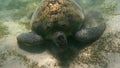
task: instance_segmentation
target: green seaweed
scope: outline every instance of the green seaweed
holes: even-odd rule
[[[5,60],[11,56],[15,56],[13,57],[19,58],[20,61],[24,61],[22,62],[27,65],[27,68],[38,68],[38,63],[33,61],[32,61],[25,56],[18,53],[14,50],[6,50],[6,51],[2,53],[0,51],[0,67],[2,67],[2,63],[5,61],[7,61]]]
[[[24,17],[19,20],[16,21],[20,24],[20,25],[25,26],[26,29],[29,30],[30,30],[30,19],[26,18],[28,17]]]
[[[106,14],[110,14],[110,15],[114,14],[115,11],[118,4],[116,1],[110,1],[109,3],[105,3],[101,5],[102,12]]]
[[[6,26],[2,23],[0,23],[0,38],[2,38],[9,34],[8,27]]]
[[[61,0],[62,2],[61,3],[63,4],[58,4],[56,8],[55,6],[52,10],[52,7],[48,6],[49,5],[47,1],[44,1],[42,5],[40,3],[41,8],[40,6],[38,11],[41,15],[37,17],[39,18],[35,19],[36,24],[37,23],[41,22],[44,23],[42,22],[47,23],[53,23],[55,20],[60,21],[61,21],[61,19],[64,21],[68,20],[67,16],[68,17],[73,17],[68,19],[72,20],[71,19],[78,22],[79,21],[81,21],[81,19],[78,13],[79,13],[79,12],[75,10],[79,10],[80,9],[75,6],[72,5],[74,4],[69,1]],[[58,13],[56,14],[52,14],[52,12],[53,12],[55,11]],[[80,20],[77,19],[78,17],[79,19]],[[54,9],[56,10],[53,10]]]
[[[34,11],[37,6],[37,4],[40,2],[34,1],[29,1],[24,5],[19,7],[22,7],[20,8],[19,9],[17,8],[15,9],[18,9],[13,15],[13,18],[18,19],[25,17],[31,18],[31,14],[32,15]]]

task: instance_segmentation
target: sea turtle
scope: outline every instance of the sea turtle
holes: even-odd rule
[[[97,18],[102,18],[101,14],[100,14],[97,12],[91,12],[87,14],[81,8],[74,0],[42,0],[38,8],[35,11],[32,16],[31,23],[30,21],[31,29],[32,31],[27,33],[23,33],[18,36],[17,39],[18,43],[21,44],[31,46],[40,45],[43,41],[48,40],[52,40],[55,44],[56,46],[61,47],[65,47],[67,46],[69,42],[68,41],[68,37],[74,37],[75,40],[79,42],[83,42],[86,43],[94,41],[98,39],[103,33],[105,29],[105,23],[100,23],[103,22],[103,19],[99,19],[99,22]],[[85,27],[89,25],[87,24],[95,23],[96,21],[97,25],[98,26],[90,27]],[[93,18],[94,17],[96,18]]]

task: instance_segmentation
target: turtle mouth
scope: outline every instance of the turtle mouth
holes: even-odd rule
[[[54,42],[58,47],[62,48],[66,48],[67,46],[67,39],[66,35],[62,32],[56,32],[54,35]]]

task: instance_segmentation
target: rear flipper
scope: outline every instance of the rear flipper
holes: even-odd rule
[[[84,28],[77,32],[76,32],[75,36],[76,40],[80,41],[78,42],[86,43],[90,43],[98,39],[103,33],[106,27],[105,23],[101,23],[95,27],[89,28]]]
[[[30,33],[24,33],[20,34],[17,38],[17,41],[19,45],[32,46],[34,46],[39,45],[43,43],[43,38],[39,35],[37,35],[37,34],[33,32],[28,32]]]

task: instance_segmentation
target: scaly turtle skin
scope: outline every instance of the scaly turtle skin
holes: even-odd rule
[[[68,37],[72,36],[73,37],[77,40],[75,41],[83,42],[85,43],[94,41],[100,37],[104,31],[105,29],[105,25],[104,23],[100,23],[103,21],[98,21],[95,19],[90,17],[94,16],[100,16],[98,15],[100,14],[96,13],[91,14],[93,13],[88,14],[88,15],[84,13],[80,6],[75,3],[74,0],[43,0],[39,6],[35,11],[33,15],[30,23],[32,31],[33,32],[25,33],[24,33],[18,36],[17,39],[19,44],[28,45],[39,45],[44,41],[48,39],[53,41],[57,46],[62,47],[67,46],[69,42],[67,41]],[[93,23],[94,22],[98,22],[96,27],[85,27],[89,24]]]

